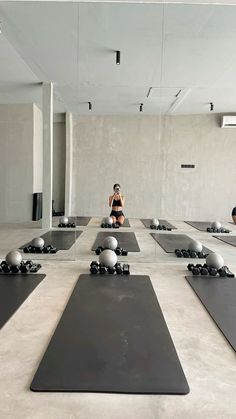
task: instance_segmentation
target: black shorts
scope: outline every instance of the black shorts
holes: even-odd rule
[[[116,211],[112,210],[110,214],[110,216],[112,216],[116,217],[117,220],[120,216],[124,216],[123,211]]]
[[[232,211],[232,216],[236,216],[236,207],[234,207]]]

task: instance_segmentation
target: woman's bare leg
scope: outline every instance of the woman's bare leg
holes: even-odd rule
[[[235,225],[236,223],[236,215],[232,215],[232,218]]]
[[[118,217],[118,221],[120,225],[123,225],[125,220],[125,217],[122,215]]]
[[[117,220],[115,216],[111,216],[113,220],[113,224],[114,224],[118,221]]]

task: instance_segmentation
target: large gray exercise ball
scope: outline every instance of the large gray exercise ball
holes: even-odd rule
[[[112,217],[108,216],[110,217],[106,217],[104,221],[106,225],[107,224],[112,225],[113,224],[113,220]]]
[[[62,224],[66,225],[70,222],[69,221],[68,217],[64,216],[62,216],[62,218],[61,216],[59,220],[60,224]]]
[[[154,218],[152,218],[151,221],[151,225],[155,226],[155,227],[159,226],[159,222],[158,219]]]
[[[218,229],[220,229],[222,225],[221,224],[219,221],[213,221],[211,224],[211,228]]]
[[[21,264],[22,260],[22,256],[20,252],[16,250],[12,250],[14,251],[11,251],[7,254],[5,259],[6,259],[7,264],[11,266],[19,266]]]
[[[109,249],[104,249],[99,256],[99,263],[104,266],[109,267],[114,267],[117,262],[117,256],[115,252]]]
[[[188,250],[195,252],[202,252],[203,247],[200,241],[195,240],[191,240],[189,243],[188,248]]]
[[[206,262],[207,266],[212,267],[218,269],[222,268],[222,267],[224,264],[224,260],[220,254],[214,253],[210,253],[206,258]]]
[[[32,246],[36,248],[41,248],[39,249],[43,248],[45,243],[43,238],[39,237],[35,238],[34,238],[31,243]]]
[[[103,244],[104,249],[116,250],[115,249],[117,248],[118,244],[118,242],[116,238],[112,236],[108,236],[104,239]]]

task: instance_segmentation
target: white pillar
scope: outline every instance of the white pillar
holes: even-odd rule
[[[45,82],[43,85],[43,126],[43,209],[42,224],[42,228],[52,228],[52,196],[53,174],[53,84],[49,82]]]
[[[72,114],[70,113],[66,113],[66,158],[65,179],[65,215],[68,216],[73,215],[71,214],[72,208],[72,181],[73,159],[73,125]]]

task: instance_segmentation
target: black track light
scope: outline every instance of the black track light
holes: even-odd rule
[[[90,102],[88,102],[88,105],[89,111],[92,111],[92,103]]]
[[[116,65],[120,65],[120,51],[116,51]]]
[[[143,103],[140,103],[139,111],[142,112],[143,112]]]
[[[210,111],[213,111],[214,110],[214,106],[213,102],[210,102]]]

